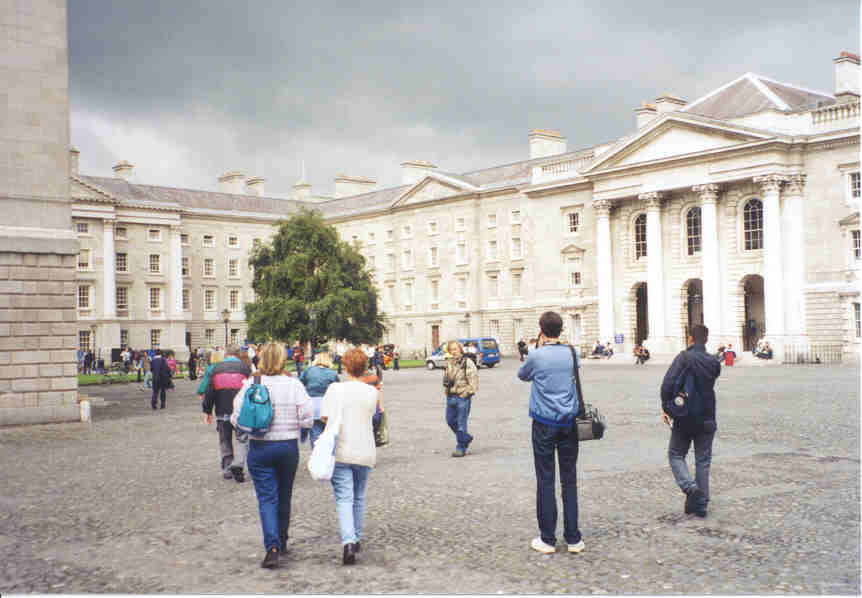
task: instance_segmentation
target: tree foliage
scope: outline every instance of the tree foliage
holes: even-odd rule
[[[246,304],[245,311],[251,339],[297,340],[317,344],[328,339],[344,339],[354,344],[377,342],[383,334],[383,320],[378,308],[378,296],[370,275],[365,269],[365,258],[352,245],[340,240],[334,227],[325,223],[318,212],[304,209],[280,224],[278,231],[270,243],[263,243],[253,250],[249,262],[253,270],[254,303]]]

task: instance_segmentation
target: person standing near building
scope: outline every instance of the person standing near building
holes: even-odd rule
[[[170,385],[171,379],[171,371],[162,354],[161,349],[156,349],[155,355],[150,364],[150,369],[152,376],[152,391],[151,406],[153,410],[157,410],[157,402],[160,398],[160,409],[166,408],[166,392]]]
[[[192,349],[189,354],[188,367],[188,372],[189,380],[197,380],[197,366],[198,360],[197,351],[194,349]]]
[[[452,340],[447,343],[448,356],[443,377],[443,384],[446,397],[446,421],[456,438],[456,448],[451,457],[464,457],[473,438],[467,430],[472,401],[478,389],[478,375],[477,368],[474,362],[469,356],[465,355],[459,341]]]
[[[706,518],[709,498],[709,476],[712,446],[716,430],[716,401],[714,384],[721,371],[721,366],[717,359],[706,351],[705,345],[708,339],[708,328],[700,323],[691,328],[693,344],[676,357],[667,371],[661,386],[662,413],[661,418],[664,423],[672,427],[668,450],[669,463],[676,482],[686,496],[684,512]],[[687,369],[693,377],[695,397],[701,404],[702,414],[671,419],[669,403],[675,399],[674,393],[680,377]],[[689,448],[693,443],[695,454],[695,479],[691,476],[685,461]]]
[[[568,552],[581,553],[585,547],[578,524],[577,463],[579,447],[575,418],[582,406],[573,376],[574,369],[579,366],[573,347],[561,343],[559,339],[563,325],[562,317],[554,311],[544,312],[539,321],[540,332],[537,349],[530,353],[518,372],[519,379],[531,382],[529,413],[532,420],[532,440],[537,486],[537,516],[540,535],[532,540],[530,548],[546,554],[555,552],[557,515],[555,492],[555,451],[559,464],[563,506],[564,534]]]
[[[236,344],[227,345],[225,359],[213,367],[201,405],[204,423],[211,424],[214,410],[217,422],[222,472],[224,479],[233,479],[239,483],[244,482],[244,467],[248,450],[248,434],[235,428],[231,422],[235,396],[251,373],[250,368],[240,360],[241,348]],[[236,436],[236,451],[233,441]]]

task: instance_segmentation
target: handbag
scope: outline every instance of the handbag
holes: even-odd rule
[[[375,442],[375,446],[379,447],[387,445],[389,442],[389,437],[386,411],[382,410],[374,415],[372,419],[373,429]]]
[[[342,403],[339,396],[338,405],[339,412],[336,418],[331,415],[327,421],[326,427],[317,440],[308,461],[307,466],[312,478],[318,481],[326,481],[331,480],[335,464],[335,457],[337,445],[337,437],[335,430],[340,428]]]
[[[606,427],[606,421],[598,409],[598,408],[585,402],[577,364],[577,357],[574,348],[570,345],[573,361],[573,374],[579,399],[579,403],[576,409],[575,416],[575,424],[579,441],[598,439],[603,437]]]

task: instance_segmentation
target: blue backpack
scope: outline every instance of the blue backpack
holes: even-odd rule
[[[257,375],[252,383],[246,391],[243,397],[241,409],[237,421],[237,427],[255,437],[262,437],[269,429],[272,422],[274,411],[267,388],[261,384],[261,377]]]
[[[685,364],[682,370],[674,382],[673,391],[673,395],[666,408],[669,416],[675,419],[685,417],[697,417],[703,415],[704,411],[703,401],[695,381],[695,373],[685,357],[683,357]]]

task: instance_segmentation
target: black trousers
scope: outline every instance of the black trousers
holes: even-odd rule
[[[153,383],[151,405],[154,410],[157,405],[157,399],[161,398],[160,399],[161,406],[163,409],[166,405],[166,387],[160,384]]]

